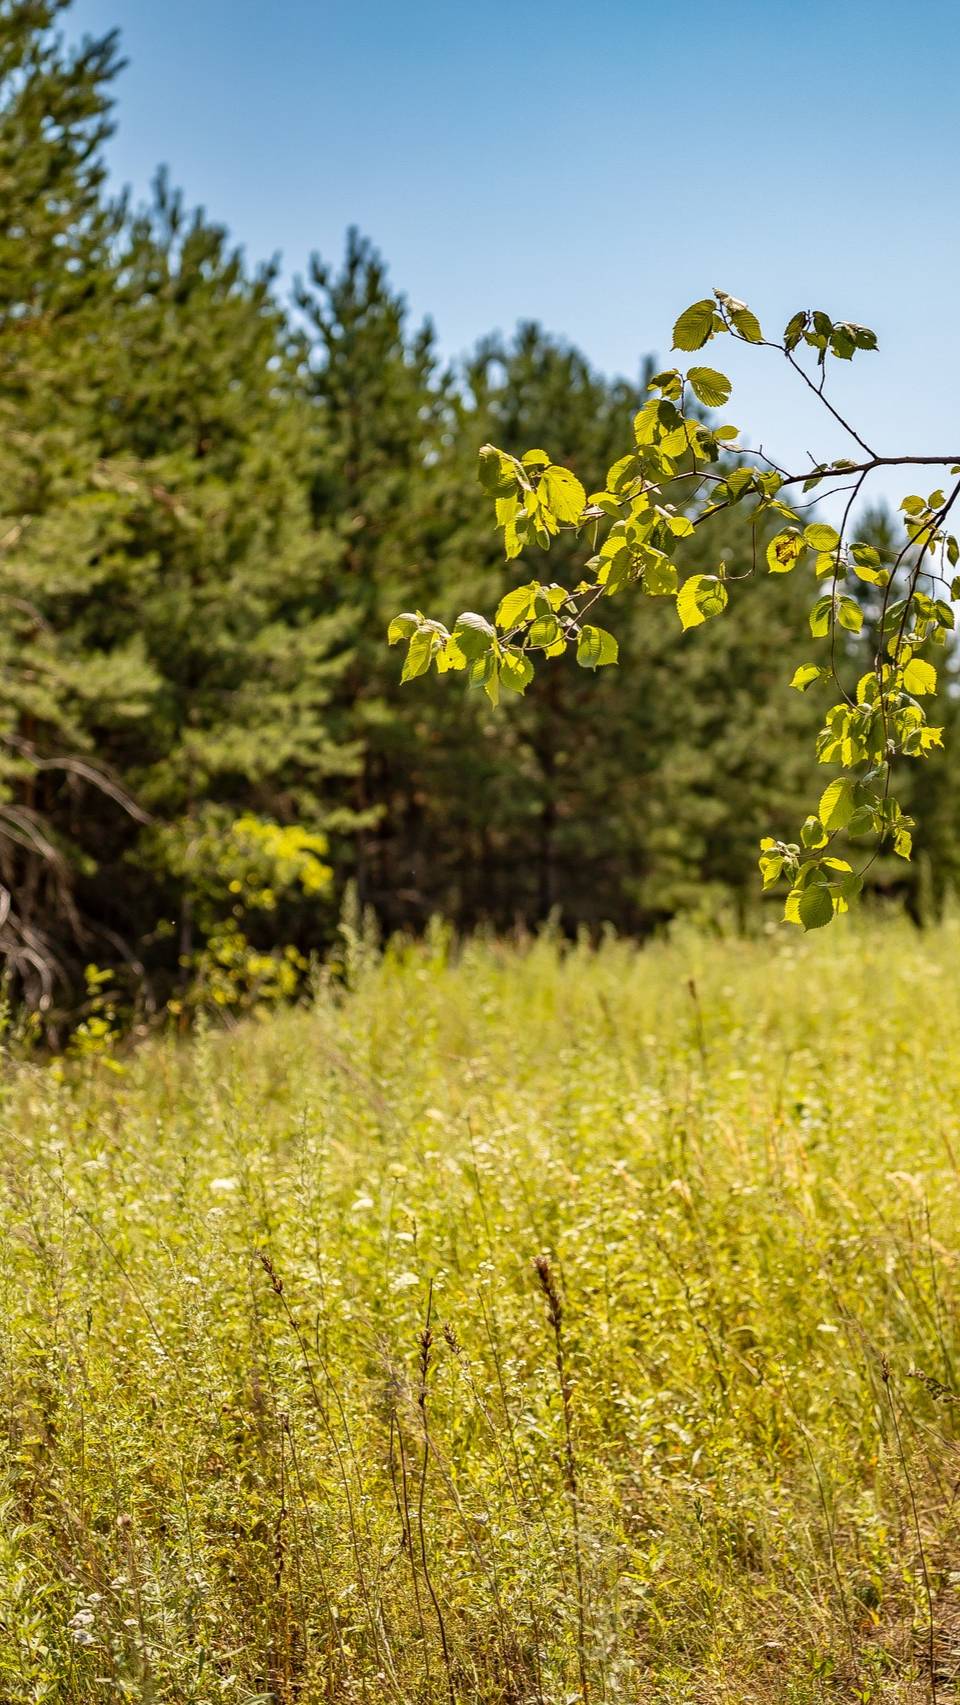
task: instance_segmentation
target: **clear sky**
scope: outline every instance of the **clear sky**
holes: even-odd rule
[[[748,300],[765,325],[779,330],[795,307],[816,306],[874,327],[882,350],[840,367],[834,396],[882,452],[960,453],[960,193],[958,189],[960,26],[954,0],[740,0],[730,7],[697,0],[528,1],[402,0],[76,0],[63,25],[70,36],[118,25],[129,66],[118,83],[118,131],[109,151],[114,178],[142,198],[160,161],[191,200],[228,225],[253,261],[280,252],[288,276],[302,269],[312,249],[335,259],[351,222],[377,242],[416,316],[432,316],[443,352],[454,357],[485,332],[531,318],[578,344],[600,369],[634,375],[646,350],[665,357],[675,313],[716,285]],[[802,465],[805,452],[844,454],[845,442],[770,353],[721,346],[709,355],[736,380],[728,415],[779,459]],[[921,486],[888,481],[891,498]]]

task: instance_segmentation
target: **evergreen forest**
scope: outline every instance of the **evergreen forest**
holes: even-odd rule
[[[462,360],[442,360],[431,323],[417,324],[374,241],[351,229],[339,256],[312,255],[306,230],[295,288],[282,286],[277,263],[248,261],[212,212],[189,207],[161,169],[146,207],[112,193],[103,164],[121,48],[117,36],[66,46],[60,0],[8,0],[0,9],[0,826],[0,944],[9,998],[49,1041],[107,1010],[125,1024],[210,1007],[232,1012],[294,994],[342,938],[346,913],[379,932],[420,931],[439,913],[457,928],[533,928],[552,918],[566,934],[608,926],[643,937],[687,913],[702,921],[763,919],[754,851],[761,828],[783,833],[796,818],[808,772],[809,705],[788,687],[806,617],[797,577],[761,577],[743,599],[738,623],[686,635],[662,606],[637,598],[620,615],[621,669],[592,677],[560,664],[518,699],[494,708],[480,691],[400,682],[385,630],[396,609],[486,609],[509,583],[475,476],[477,450],[487,439],[516,451],[544,442],[591,487],[618,453],[653,367],[639,324],[636,373],[612,378],[533,321],[479,336]],[[924,793],[913,865],[880,859],[870,881],[921,919],[935,913],[952,878],[960,810],[955,758],[948,754],[905,783]],[[749,513],[735,511],[704,548],[737,572],[753,549]],[[861,522],[861,535],[891,539],[897,523],[879,511]],[[568,542],[557,540],[552,561],[561,580]]]

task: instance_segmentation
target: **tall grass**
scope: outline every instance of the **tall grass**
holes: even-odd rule
[[[351,991],[321,990],[312,1008],[182,1044],[150,1044],[112,1070],[95,1057],[64,1068],[7,1066],[2,1093],[0,1400],[4,1443],[0,1578],[0,1699],[41,1702],[447,1702],[950,1700],[960,1659],[957,1429],[960,1350],[960,930],[921,935],[892,924],[729,944],[682,936],[659,947],[469,944],[452,957],[443,935],[354,967]]]

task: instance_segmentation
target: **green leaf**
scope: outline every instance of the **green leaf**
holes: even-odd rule
[[[813,884],[804,889],[800,895],[797,909],[800,921],[805,930],[820,928],[830,923],[833,918],[833,903],[829,889],[819,884]]]
[[[617,460],[609,469],[607,475],[607,488],[615,497],[627,486],[637,479],[640,471],[640,467],[637,456],[633,453],[628,453]]]
[[[815,664],[798,665],[790,682],[790,686],[802,692],[806,691],[815,681],[825,676],[827,672]]]
[[[577,647],[577,663],[582,667],[594,670],[599,667],[616,664],[618,657],[618,643],[614,636],[606,630],[585,624],[580,630]]]
[[[757,318],[749,308],[744,305],[728,302],[728,311],[733,325],[742,338],[751,343],[759,343],[763,341],[763,335]]]
[[[696,447],[696,426],[691,422],[685,419],[681,424],[668,433],[661,439],[658,447],[662,455],[677,458],[685,455],[691,446]]]
[[[548,647],[554,644],[560,636],[560,626],[555,614],[548,613],[538,617],[533,623],[529,631],[529,640],[532,645],[539,647]]]
[[[846,827],[853,815],[855,807],[854,798],[855,783],[848,777],[839,777],[829,784],[824,791],[819,802],[818,813],[821,821],[826,829],[831,832]]]
[[[678,576],[675,564],[664,554],[650,550],[644,552],[642,558],[642,572],[643,586],[646,593],[652,596],[675,595],[678,587]]]
[[[502,654],[500,661],[500,679],[502,687],[522,695],[534,675],[533,665],[527,657],[520,653],[508,650]]]
[[[535,596],[539,589],[538,582],[533,582],[516,588],[505,594],[498,606],[496,613],[496,624],[502,630],[509,630],[530,617],[533,613]]]
[[[685,515],[673,514],[666,514],[666,524],[673,537],[690,537],[695,530],[692,520]]]
[[[847,827],[849,834],[859,836],[871,833],[876,826],[873,809],[869,806],[859,806],[854,812]]]
[[[400,640],[409,636],[419,628],[421,618],[416,614],[409,612],[404,612],[393,618],[389,625],[387,632],[388,644],[392,646]]]
[[[807,816],[801,830],[801,839],[804,846],[809,849],[816,850],[827,844],[827,834],[819,817],[811,814]]]
[[[844,595],[837,600],[837,620],[840,626],[850,632],[859,633],[863,628],[864,615],[862,607],[851,597]]]
[[[652,445],[661,429],[661,410],[663,406],[656,398],[650,398],[634,417],[633,427],[635,440],[638,446]],[[613,471],[609,470],[608,482]],[[675,417],[677,412],[673,408],[672,412]],[[619,468],[620,463],[614,465]]]
[[[500,694],[500,683],[499,660],[492,650],[476,658],[471,662],[469,670],[470,686],[483,686],[492,704],[498,705]]]
[[[937,672],[935,666],[920,658],[912,658],[906,665],[903,672],[903,683],[907,692],[914,696],[922,696],[936,692],[937,684]]]
[[[497,501],[498,519],[503,528],[505,555],[508,561],[519,555],[526,544],[529,528],[529,520],[525,513],[521,512],[515,499],[511,502],[512,514],[509,518],[500,518],[501,499]]]
[[[695,366],[688,369],[687,378],[698,400],[705,406],[711,408],[721,408],[729,399],[732,388],[730,380],[723,374],[707,367]]]
[[[585,517],[594,518],[594,511],[598,510],[603,514],[612,519],[618,518],[620,513],[620,505],[616,498],[608,491],[591,493],[588,497]]]
[[[726,587],[718,576],[702,575],[692,575],[684,582],[677,595],[677,608],[683,630],[699,625],[709,618],[720,614],[727,606],[728,596]]]
[[[830,619],[833,608],[833,599],[831,594],[825,594],[819,598],[811,610],[809,618],[809,624],[813,637],[823,637],[829,632]]]
[[[776,884],[782,874],[785,861],[782,854],[763,851],[759,858],[759,865],[762,877],[762,886],[765,891]]]
[[[785,922],[799,924],[799,902],[802,890],[795,888],[786,895],[783,917]]]
[[[507,496],[515,492],[517,481],[516,470],[511,461],[491,444],[485,444],[480,448],[479,457],[478,478],[483,489],[491,496]]]
[[[818,553],[813,567],[815,574],[818,579],[836,575],[838,579],[845,578],[845,572],[842,564],[838,565],[837,559],[834,553],[828,552]]]
[[[813,549],[818,552],[835,552],[840,542],[840,536],[833,527],[823,523],[813,523],[805,527],[803,535],[805,542]]]
[[[435,661],[438,674],[444,674],[451,671],[460,671],[467,667],[467,660],[453,635],[450,635],[435,654]]]
[[[673,348],[685,351],[693,351],[699,349],[709,340],[714,327],[715,309],[714,302],[708,298],[689,306],[679,317],[673,326]]]
[[[474,612],[466,611],[459,616],[452,635],[464,656],[469,662],[473,662],[489,651],[496,638],[495,629],[485,618]]]
[[[888,584],[890,577],[889,571],[880,565],[880,558],[878,553],[870,547],[858,543],[853,546],[851,551],[854,572],[857,578],[866,583],[884,587]]]
[[[429,631],[418,631],[411,638],[401,675],[401,683],[405,683],[426,673],[430,667],[433,651],[434,634]]]
[[[822,861],[823,868],[831,872],[831,890],[837,898],[836,911],[846,911],[851,901],[862,891],[863,883],[862,875],[854,871],[848,862],[834,857],[825,857]]]
[[[637,563],[631,550],[623,541],[621,536],[606,541],[599,558],[593,559],[596,564],[597,583],[604,586],[606,596],[612,596],[632,580],[636,578]]]
[[[799,311],[791,317],[784,330],[783,341],[788,351],[793,350],[799,342],[807,323],[807,311]]]
[[[779,532],[768,544],[766,556],[770,573],[785,573],[792,570],[804,549],[804,539],[795,527]]]
[[[570,523],[578,521],[586,505],[586,493],[584,487],[576,476],[566,468],[552,464],[542,474],[537,493],[559,522]]]

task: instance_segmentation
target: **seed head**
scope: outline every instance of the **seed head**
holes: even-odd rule
[[[273,1290],[277,1295],[281,1295],[283,1291],[283,1282],[277,1273],[269,1256],[264,1250],[257,1251],[259,1261],[270,1280]]]
[[[534,1260],[534,1265],[540,1286],[548,1303],[548,1310],[551,1324],[556,1330],[560,1326],[563,1314],[563,1305],[550,1262],[546,1255],[540,1254]]]

